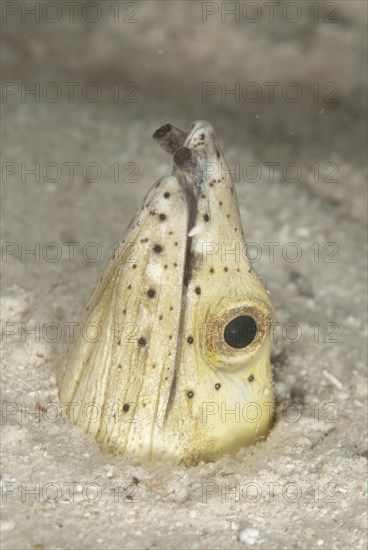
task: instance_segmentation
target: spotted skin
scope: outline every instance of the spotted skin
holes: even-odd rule
[[[220,147],[211,124],[197,120],[186,133],[167,123],[155,133],[154,138],[173,158],[173,174],[160,179],[148,192],[126,232],[118,252],[110,261],[92,294],[82,317],[81,326],[98,327],[98,338],[86,338],[86,331],[81,331],[68,357],[64,375],[60,383],[60,398],[63,403],[74,401],[73,420],[94,436],[104,449],[144,460],[166,460],[190,466],[199,462],[216,460],[225,453],[235,454],[240,448],[249,445],[266,436],[271,426],[273,401],[270,362],[270,329],[274,316],[273,306],[268,292],[247,258],[236,192]],[[72,408],[66,404],[65,409],[70,413]]]

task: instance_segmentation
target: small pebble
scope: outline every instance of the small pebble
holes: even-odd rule
[[[183,503],[187,501],[189,497],[188,491],[186,489],[182,488],[183,489],[179,489],[173,493],[173,500],[176,502]]]
[[[3,520],[5,521],[1,521],[0,526],[1,530],[5,531],[14,530],[15,526],[15,524],[13,520]]]
[[[308,238],[310,235],[310,229],[306,227],[301,227],[297,229],[297,235],[300,237],[304,238]]]
[[[241,530],[239,534],[239,539],[240,541],[250,545],[253,545],[256,541],[259,535],[260,534],[258,530],[254,528],[248,528]]]

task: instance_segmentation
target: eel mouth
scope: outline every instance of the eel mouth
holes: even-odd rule
[[[222,157],[221,150],[216,134],[211,124],[203,120],[197,120],[192,124],[187,133],[169,123],[162,125],[152,136],[164,150],[174,157],[174,164],[180,169],[185,172],[192,172],[205,161],[209,161],[211,158],[218,161]]]
[[[205,192],[204,187],[209,178],[219,169],[219,164],[225,162],[216,134],[211,124],[204,120],[193,121],[187,133],[169,123],[162,125],[152,136],[163,149],[172,156],[174,165],[172,173],[177,179],[186,197],[188,212],[187,245],[183,284],[187,287],[192,275],[194,264],[193,260],[191,231],[196,225],[199,213],[198,205],[200,196],[204,197]]]
[[[174,165],[172,173],[176,178],[186,198],[186,205],[188,212],[188,223],[186,233],[186,244],[184,266],[182,277],[182,288],[187,289],[192,278],[195,264],[192,247],[192,238],[190,235],[191,229],[195,226],[198,215],[199,189],[203,179],[203,163],[205,159],[205,153],[197,150],[193,143],[196,143],[195,136],[197,132],[195,122],[187,133],[170,124],[166,124],[160,127],[153,135],[153,137],[165,151],[172,156]],[[178,361],[183,343],[183,328],[185,319],[186,301],[186,291],[183,291],[181,298],[181,310],[179,319],[178,344],[176,351],[175,369],[177,369]],[[165,423],[167,421],[175,401],[176,389],[177,372],[175,371],[165,413]]]
[[[188,233],[194,225],[198,210],[198,184],[201,179],[202,167],[204,159],[204,155],[197,151],[193,145],[194,134],[196,133],[196,123],[192,124],[188,132],[185,132],[169,123],[166,123],[153,133],[153,137],[163,149],[173,157],[173,174],[178,180],[187,200],[188,216]]]

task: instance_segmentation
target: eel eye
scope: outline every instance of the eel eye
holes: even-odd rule
[[[251,344],[256,336],[257,330],[257,325],[253,317],[246,315],[242,315],[236,317],[229,322],[225,327],[224,332],[224,339],[227,344],[231,347],[237,349],[241,349],[246,347]]]
[[[204,323],[203,330],[205,360],[213,366],[223,367],[242,367],[259,353],[266,349],[271,341],[269,337],[274,317],[272,305],[259,300],[253,302],[247,301],[227,305],[208,318],[212,322]]]

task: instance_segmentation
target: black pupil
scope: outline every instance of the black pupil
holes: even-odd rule
[[[233,348],[240,349],[245,347],[249,345],[254,339],[256,335],[257,330],[257,326],[255,321],[252,317],[248,316],[240,316],[235,318],[226,325],[224,332],[224,338],[227,344]]]

